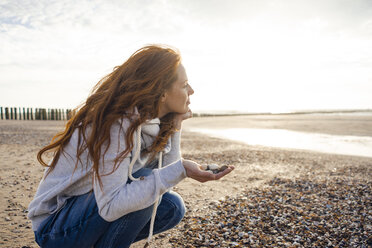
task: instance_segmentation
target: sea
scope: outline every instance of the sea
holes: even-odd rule
[[[188,131],[202,133],[214,137],[226,139],[234,141],[242,142],[249,145],[255,145],[280,148],[306,150],[324,153],[348,155],[356,156],[371,157],[372,159],[372,137],[368,136],[333,135],[329,134],[303,132],[280,129],[266,129],[244,128],[209,129],[203,128],[193,128]],[[332,112],[334,111],[323,112],[305,113],[310,114],[339,115],[372,115],[372,111],[352,111]]]

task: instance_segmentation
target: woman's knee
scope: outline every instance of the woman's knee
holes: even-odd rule
[[[163,195],[164,200],[168,201],[173,207],[173,219],[178,223],[181,221],[184,216],[186,212],[186,208],[184,202],[182,198],[178,193],[171,191]]]

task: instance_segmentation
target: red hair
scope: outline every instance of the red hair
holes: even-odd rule
[[[74,110],[70,119],[67,123],[64,131],[54,136],[51,143],[40,150],[37,155],[38,161],[44,166],[49,167],[48,174],[55,167],[64,148],[68,143],[76,128],[79,132],[76,168],[83,152],[87,149],[93,164],[93,169],[98,178],[100,185],[99,164],[100,157],[105,155],[110,145],[110,131],[112,124],[124,117],[132,121],[125,135],[126,149],[116,157],[113,171],[117,169],[118,164],[124,159],[133,148],[133,135],[138,126],[150,119],[158,117],[161,97],[177,79],[176,71],[181,61],[180,54],[174,49],[168,47],[156,45],[150,45],[137,50],[128,60],[121,65],[114,68],[113,72],[104,77],[96,84],[86,102]],[[161,118],[160,131],[154,142],[150,148],[150,152],[154,154],[164,148],[169,138],[174,132],[173,112]],[[54,151],[54,157],[50,165],[46,164],[42,157],[43,153]],[[88,126],[90,130],[89,138],[85,136]],[[138,116],[134,116],[135,107],[138,111]]]

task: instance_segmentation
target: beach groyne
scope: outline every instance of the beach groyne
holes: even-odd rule
[[[3,120],[68,120],[70,117],[71,109],[44,108],[17,107],[0,107],[0,119]]]

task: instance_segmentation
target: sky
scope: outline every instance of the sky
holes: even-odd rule
[[[73,108],[84,102],[95,84],[116,66],[122,64],[134,51],[148,44],[167,44],[180,50],[190,83],[196,93],[191,98],[191,109],[195,112],[233,111],[242,112],[284,112],[300,110],[329,109],[372,109],[372,1],[368,0],[206,0],[193,1],[187,0],[140,0],[136,1],[122,0],[38,0],[1,0],[0,8],[0,106],[59,108]]]

